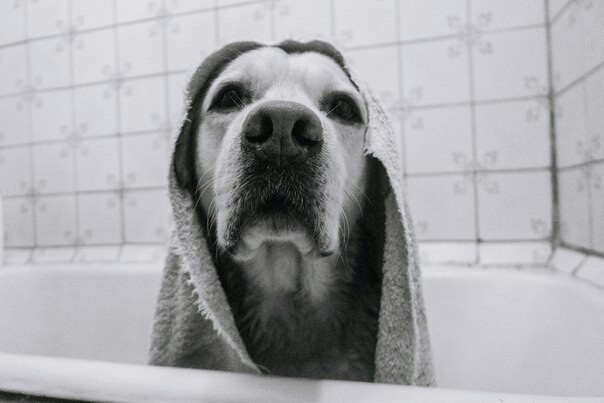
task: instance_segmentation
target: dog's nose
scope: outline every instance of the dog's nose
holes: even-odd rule
[[[267,101],[255,107],[248,115],[243,124],[243,141],[252,148],[257,157],[280,166],[304,162],[311,155],[319,151],[323,142],[323,129],[319,117],[309,108],[297,102],[285,101]]]

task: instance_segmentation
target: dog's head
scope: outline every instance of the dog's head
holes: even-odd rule
[[[341,54],[330,45],[319,41],[304,43],[288,41],[275,46],[265,46],[250,42],[231,44],[210,56],[197,71],[191,85],[192,103],[175,148],[173,169],[179,185],[190,190],[215,228],[217,245],[242,260],[252,258],[259,247],[266,243],[288,242],[296,246],[302,255],[311,258],[329,255],[337,250],[349,228],[359,215],[366,179],[366,160],[364,154],[364,136],[366,131],[367,111],[363,97],[347,71]]]

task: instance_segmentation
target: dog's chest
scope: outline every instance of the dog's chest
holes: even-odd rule
[[[236,265],[230,262],[222,266],[227,293],[238,328],[252,360],[272,374],[287,376],[371,381],[373,377],[375,349],[379,308],[380,288],[378,279],[358,276],[359,271],[348,270],[338,264],[344,260],[335,257],[333,261],[324,260],[320,265],[307,265],[298,257],[280,252],[271,256],[270,251],[259,255],[256,261]]]
[[[313,301],[303,292],[299,291],[268,298],[263,296],[264,301],[249,301],[240,322],[240,329],[249,352],[253,360],[274,375],[338,379],[372,380],[375,339],[377,324],[377,310],[365,309],[352,303],[346,295],[346,286],[339,284],[321,301]]]

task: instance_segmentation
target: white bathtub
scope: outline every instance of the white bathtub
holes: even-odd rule
[[[156,294],[159,288],[161,269],[159,265],[88,265],[60,265],[15,266],[0,268],[0,390],[69,398],[114,401],[210,400],[215,401],[320,401],[509,402],[558,400],[550,396],[573,396],[572,401],[604,401],[604,291],[559,274],[499,269],[427,268],[424,272],[424,284],[434,358],[439,389],[329,381],[295,380],[217,372],[145,366]]]

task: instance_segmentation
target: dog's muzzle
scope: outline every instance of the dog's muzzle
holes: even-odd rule
[[[273,164],[281,168],[289,165],[302,163],[314,154],[319,152],[323,143],[323,129],[319,117],[309,108],[299,103],[288,101],[267,101],[257,106],[250,111],[243,124],[243,146],[251,149],[256,157]]]

